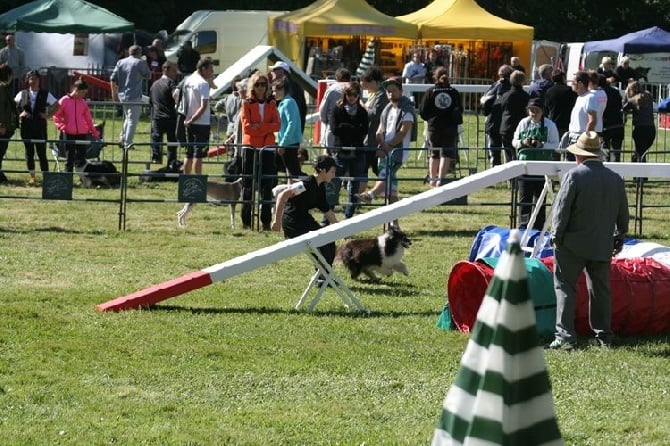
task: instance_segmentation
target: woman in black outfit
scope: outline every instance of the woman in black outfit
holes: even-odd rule
[[[283,230],[286,239],[297,237],[308,232],[320,229],[321,225],[316,221],[309,211],[316,208],[323,212],[325,217],[330,224],[337,222],[337,218],[330,207],[326,198],[325,184],[331,181],[335,175],[336,164],[334,159],[327,155],[321,155],[314,160],[314,173],[292,184],[277,196],[274,217],[272,224],[272,230],[276,231]],[[329,265],[332,265],[335,255],[335,243],[333,242],[318,248],[321,254]]]

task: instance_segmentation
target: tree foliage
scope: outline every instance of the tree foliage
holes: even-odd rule
[[[633,2],[629,0],[563,0],[549,4],[535,0],[476,0],[479,5],[491,13],[508,20],[529,25],[535,27],[535,38],[558,41],[584,41],[614,38],[626,33],[656,25],[670,31],[670,3],[666,0],[640,0]],[[164,29],[170,32],[196,9],[267,9],[291,11],[311,4],[315,0],[276,0],[272,2],[265,0],[199,0],[195,9],[193,3],[176,0],[138,0],[131,2],[120,2],[116,0],[92,0],[97,4],[135,23],[137,28],[153,32]],[[432,0],[367,0],[369,4],[387,15],[396,16],[409,13],[428,5]],[[27,3],[31,0],[0,0],[0,13]]]

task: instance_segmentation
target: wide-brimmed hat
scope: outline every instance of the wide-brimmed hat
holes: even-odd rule
[[[600,157],[605,154],[601,148],[601,143],[599,135],[593,131],[588,132],[585,132],[580,135],[576,143],[569,146],[566,150],[574,154],[585,157]]]

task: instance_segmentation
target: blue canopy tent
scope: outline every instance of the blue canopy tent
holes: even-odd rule
[[[615,39],[585,42],[583,49],[584,53],[599,52],[614,52],[626,54],[657,53],[662,52],[670,52],[670,33],[658,27],[655,26],[650,28],[645,29],[635,32],[626,34]]]

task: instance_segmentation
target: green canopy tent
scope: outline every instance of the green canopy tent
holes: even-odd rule
[[[134,24],[115,14],[106,9],[87,2],[83,0],[36,0],[0,15],[0,32],[15,32],[20,31],[42,33],[113,33],[131,31],[135,28]]]

